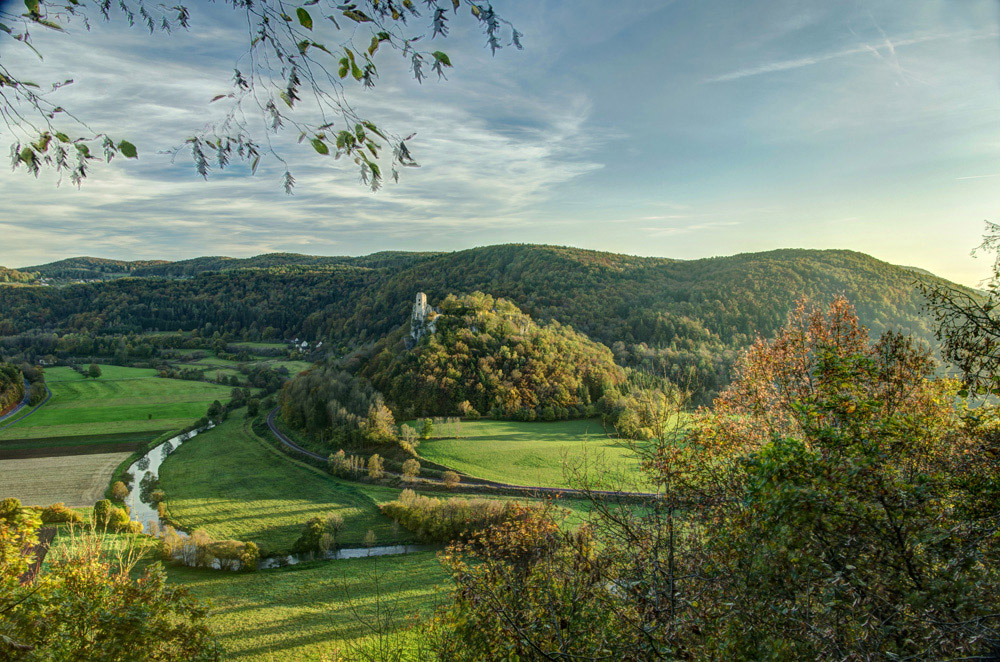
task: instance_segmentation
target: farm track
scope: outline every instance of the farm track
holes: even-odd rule
[[[469,476],[462,475],[463,480],[469,481],[454,489],[459,490],[463,487],[486,487],[521,493],[525,496],[538,496],[547,495],[567,497],[582,497],[593,496],[613,498],[657,498],[657,493],[605,490],[589,490],[508,484]],[[298,453],[323,462],[328,461],[325,457],[303,448],[295,443],[279,430],[274,420],[278,410],[277,406],[268,413],[266,420],[267,425],[272,434],[285,446]],[[421,482],[437,486],[444,486],[444,481],[425,478],[420,478]],[[399,474],[386,471],[385,475],[397,478],[402,478]]]

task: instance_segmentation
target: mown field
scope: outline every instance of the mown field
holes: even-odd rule
[[[51,399],[34,413],[0,432],[0,448],[25,448],[58,445],[72,445],[75,437],[80,444],[104,443],[106,436],[115,435],[122,437],[129,435],[128,441],[147,441],[168,430],[183,428],[204,415],[209,404],[216,399],[224,402],[230,395],[230,388],[207,383],[157,378],[154,370],[102,365],[102,377],[95,379],[85,378],[68,367],[57,367],[46,370],[46,381],[52,393]]]
[[[116,466],[129,456],[129,452],[120,452],[20,459],[0,459],[0,498],[16,497],[25,505],[49,505],[55,502],[63,502],[70,506],[90,506],[103,497],[109,478]]]
[[[374,531],[378,545],[410,541],[412,537],[379,512],[377,502],[393,499],[399,490],[368,486],[341,480],[285,457],[256,437],[244,420],[240,409],[215,429],[202,434],[181,446],[163,464],[160,471],[160,486],[166,492],[169,517],[187,529],[203,528],[214,538],[254,541],[271,553],[290,549],[309,518],[338,511],[344,518],[346,524],[339,538],[343,546],[361,546],[368,530]]]
[[[512,484],[548,487],[573,487],[584,472],[592,479],[614,482],[618,476],[631,483],[640,480],[638,461],[629,442],[608,436],[599,418],[552,422],[482,421],[462,421],[457,431],[453,424],[436,425],[431,438],[421,442],[418,451],[421,456],[474,477]],[[419,423],[410,421],[409,425],[419,428]]]
[[[337,659],[333,654],[351,644],[359,644],[371,634],[361,621],[373,622],[378,603],[373,573],[377,572],[381,595],[381,609],[395,608],[399,625],[404,626],[411,615],[425,617],[446,600],[450,582],[434,552],[419,552],[411,555],[311,563],[246,574],[171,567],[168,572],[170,582],[188,588],[193,595],[212,604],[210,625],[226,652],[224,659],[228,662],[315,662],[322,659]]]

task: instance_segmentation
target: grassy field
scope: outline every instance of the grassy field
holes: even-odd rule
[[[552,487],[572,486],[574,470],[586,470],[594,477],[608,477],[620,473],[632,479],[639,478],[638,463],[627,442],[607,436],[599,419],[553,422],[479,421],[462,421],[457,439],[453,425],[437,425],[431,439],[421,442],[418,451],[420,455],[432,461],[455,469],[471,476],[513,484]]]
[[[256,542],[270,552],[288,550],[300,534],[304,524],[310,517],[336,512],[344,516],[345,526],[340,536],[341,544],[347,546],[361,545],[368,529],[375,531],[378,545],[411,540],[408,533],[379,512],[375,499],[359,484],[343,481],[286,458],[257,438],[245,423],[240,410],[218,427],[184,444],[165,461],[160,470],[160,483],[167,496],[167,505],[171,518],[187,529],[203,528],[215,538],[231,538]],[[390,501],[395,496],[383,488],[370,488],[372,492],[387,497],[378,500]]]
[[[18,497],[24,505],[49,505],[55,502],[63,502],[71,506],[89,506],[102,498],[113,470],[129,453],[123,452],[23,459],[10,459],[0,460],[0,498]]]
[[[214,400],[226,401],[230,393],[230,388],[199,382],[156,378],[154,370],[102,365],[102,376],[97,379],[86,379],[68,367],[46,369],[46,381],[52,393],[51,399],[35,413],[0,432],[0,443],[7,441],[6,447],[29,447],[35,439],[38,445],[50,445],[45,439],[60,438],[60,445],[66,445],[66,438],[80,437],[80,443],[101,443],[101,435],[123,435],[127,433],[147,433],[150,439],[167,430],[182,428],[204,415],[209,404]]]
[[[373,572],[378,572],[383,610],[387,606],[396,609],[401,624],[411,615],[426,616],[447,598],[448,577],[432,552],[419,552],[412,555],[312,563],[246,574],[240,574],[171,567],[168,572],[171,583],[189,588],[193,595],[212,604],[210,625],[226,651],[224,658],[230,662],[315,662],[350,643],[360,643],[369,633],[357,618],[372,621],[377,604]]]

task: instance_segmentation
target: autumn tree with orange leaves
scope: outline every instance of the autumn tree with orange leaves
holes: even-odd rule
[[[500,541],[486,551],[465,549],[450,561],[458,587],[455,602],[438,625],[447,633],[444,660],[503,659],[513,645],[521,659],[876,660],[994,659],[1000,651],[1000,528],[1000,426],[994,409],[967,410],[954,380],[936,379],[930,353],[900,334],[888,333],[872,343],[851,306],[841,298],[824,309],[801,302],[775,339],[755,343],[739,361],[734,381],[710,409],[699,410],[684,431],[662,437],[643,462],[660,493],[641,508],[594,496],[595,518],[585,535],[550,533],[537,562],[521,554],[505,561]],[[523,541],[531,532],[507,531],[507,538]]]

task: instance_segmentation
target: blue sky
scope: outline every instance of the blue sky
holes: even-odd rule
[[[244,256],[273,251],[356,255],[384,249],[449,250],[502,242],[539,242],[681,259],[787,247],[850,248],[896,263],[916,265],[971,285],[988,274],[987,260],[969,258],[985,219],[996,220],[1000,191],[1000,16],[993,0],[816,1],[748,2],[737,0],[496,2],[495,7],[524,33],[525,50],[505,49],[492,58],[469,21],[456,21],[444,46],[455,64],[448,81],[415,84],[400,65],[385,64],[378,87],[351,100],[399,134],[418,133],[411,145],[421,165],[375,195],[360,185],[353,170],[304,148],[288,152],[299,184],[292,198],[281,192],[279,163],[264,164],[254,178],[237,169],[202,182],[186,159],[157,153],[178,144],[221,111],[207,102],[227,87],[243,39],[226,5],[192,4],[192,29],[165,37],[127,28],[120,19],[62,35],[35,35],[44,63],[7,38],[0,38],[0,61],[43,81],[76,79],[54,98],[90,121],[138,144],[141,160],[95,169],[82,189],[11,171],[0,177],[0,265],[23,266],[74,255],[178,259],[206,254]]]

